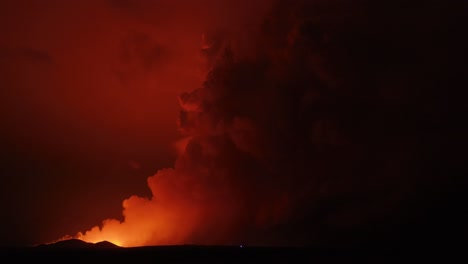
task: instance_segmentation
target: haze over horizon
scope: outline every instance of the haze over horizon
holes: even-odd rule
[[[105,240],[120,246],[169,245],[357,245],[363,243],[441,243],[446,240],[467,237],[466,210],[463,203],[466,197],[466,167],[467,127],[462,123],[467,113],[466,104],[466,40],[463,36],[467,7],[463,1],[430,1],[266,0],[244,1],[189,0],[185,1],[155,0],[43,1],[21,0],[0,2],[0,101],[2,122],[2,144],[0,245],[29,245],[45,243],[63,238],[77,238],[93,243]]]

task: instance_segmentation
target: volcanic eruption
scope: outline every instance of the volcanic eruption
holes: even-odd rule
[[[463,113],[451,87],[461,78],[456,54],[462,46],[457,37],[446,33],[446,28],[460,28],[456,21],[440,13],[456,10],[456,4],[448,4],[442,9],[432,1],[416,1],[412,3],[397,1],[285,1],[275,1],[268,15],[258,24],[241,30],[225,32],[221,29],[206,33],[200,52],[205,58],[207,70],[204,82],[197,88],[180,95],[179,130],[183,139],[178,143],[179,155],[172,168],[161,169],[147,179],[151,197],[132,196],[123,202],[123,221],[108,218],[100,225],[73,236],[88,242],[109,241],[120,246],[195,244],[311,245],[356,244],[371,239],[399,239],[402,234],[394,230],[403,230],[408,240],[430,237],[425,228],[436,223],[446,225],[438,216],[441,211],[448,218],[455,219],[456,211],[443,209],[446,202],[454,206],[460,202],[451,195],[460,193],[462,178],[455,168],[461,168],[462,161],[452,149],[454,140],[467,143],[459,134],[451,134],[456,125],[455,118]],[[431,236],[443,235],[434,230]]]

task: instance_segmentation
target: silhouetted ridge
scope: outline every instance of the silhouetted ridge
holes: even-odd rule
[[[116,248],[120,247],[108,241],[102,241],[95,243],[93,246],[97,248]]]
[[[40,247],[51,248],[57,248],[76,249],[97,248],[97,249],[112,248],[116,248],[120,247],[108,241],[103,241],[96,243],[89,243],[82,240],[76,239],[68,239],[70,240],[65,240],[57,242],[50,244],[40,245]]]

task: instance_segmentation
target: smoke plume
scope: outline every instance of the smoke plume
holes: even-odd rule
[[[162,169],[147,179],[152,197],[132,196],[123,202],[123,221],[108,220],[76,237],[92,242],[107,240],[126,246],[169,244],[224,244],[293,245],[355,243],[377,238],[390,241],[404,236],[413,239],[442,235],[433,225],[447,227],[458,222],[456,209],[460,202],[460,189],[465,183],[459,171],[463,162],[453,143],[467,144],[461,133],[452,133],[461,127],[457,120],[466,110],[454,89],[462,79],[462,66],[459,54],[465,45],[456,32],[463,32],[460,23],[463,8],[440,1],[338,1],[276,1],[267,16],[256,26],[235,30],[214,29],[203,34],[200,52],[205,57],[207,73],[203,85],[180,95],[179,130],[184,139],[177,143],[180,154],[173,168]]]

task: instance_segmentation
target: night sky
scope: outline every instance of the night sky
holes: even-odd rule
[[[468,127],[465,123],[467,113],[466,15],[468,7],[465,1],[278,0],[228,1],[206,0],[134,0],[61,1],[8,0],[0,2],[0,113],[1,119],[0,246],[34,245],[73,237],[92,242],[107,240],[123,246],[178,244],[312,245],[323,246],[386,244],[409,245],[429,245],[444,244],[468,238],[468,212],[466,208]]]

